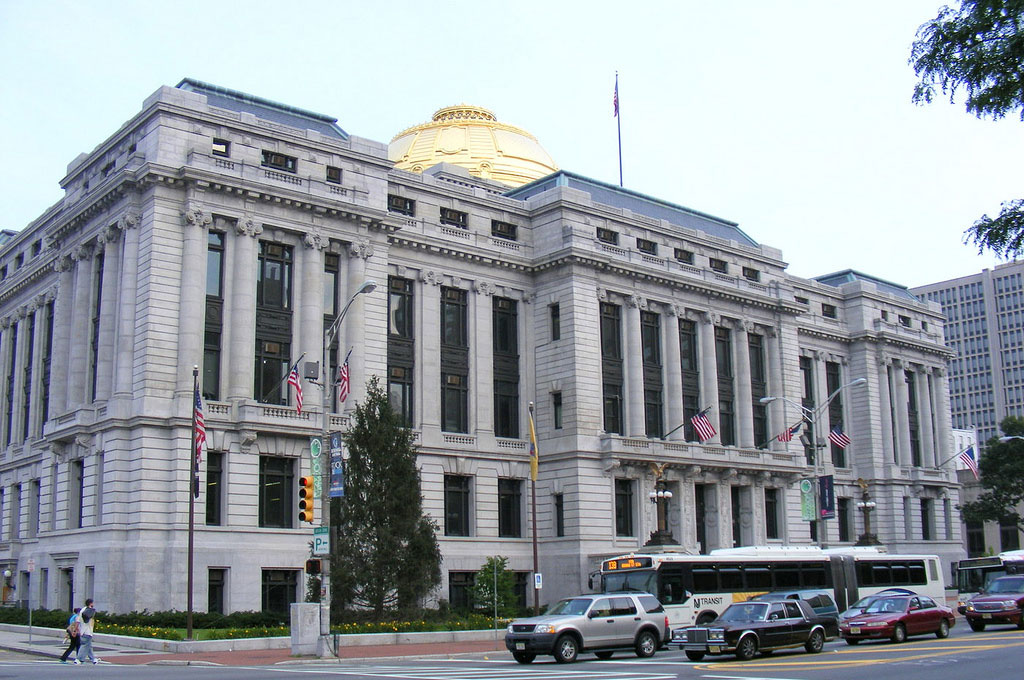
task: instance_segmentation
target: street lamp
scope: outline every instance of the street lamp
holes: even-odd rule
[[[804,417],[811,425],[813,439],[810,443],[814,454],[813,466],[816,482],[820,476],[820,457],[819,450],[827,446],[827,440],[819,436],[819,422],[821,417],[826,411],[833,400],[846,388],[866,384],[867,378],[861,377],[839,386],[827,397],[823,403],[814,408],[805,407],[800,403],[786,397],[776,396],[764,396],[759,401],[763,404],[767,404],[777,401],[782,401],[798,409]],[[815,519],[817,529],[816,534],[818,547],[824,547],[825,520],[821,517],[820,494],[816,489],[816,507],[817,511]]]
[[[673,492],[665,487],[665,483],[659,479],[656,483],[656,490],[649,492],[649,501],[656,506],[657,520],[657,530],[653,533],[646,545],[668,545],[677,543],[668,528],[668,518],[670,502],[673,496]]]
[[[876,535],[871,530],[871,523],[870,514],[876,506],[875,501],[871,500],[870,494],[868,490],[868,484],[863,478],[858,478],[857,483],[861,488],[862,492],[861,500],[857,502],[856,506],[863,513],[864,519],[864,533],[858,537],[858,542],[854,545],[863,546],[879,545],[879,542]]]
[[[1024,436],[1000,436],[998,441],[1005,443],[1014,440],[1024,440]]]
[[[349,309],[359,295],[372,292],[378,286],[374,280],[366,280],[355,291],[329,327],[324,331],[322,358],[322,422],[321,449],[328,442],[329,428],[329,413],[331,397],[331,376],[328,375],[330,346],[340,327]],[[320,635],[317,646],[317,654],[321,657],[327,656],[331,648],[329,644],[330,626],[330,554],[322,560],[321,577],[320,622]],[[327,480],[321,480],[321,527],[327,527],[328,537],[330,533],[330,502],[329,485],[330,465],[327,465]]]

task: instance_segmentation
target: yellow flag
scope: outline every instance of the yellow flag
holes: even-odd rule
[[[530,440],[530,473],[532,481],[537,481],[538,472],[539,452],[535,431],[532,409],[529,418]]]

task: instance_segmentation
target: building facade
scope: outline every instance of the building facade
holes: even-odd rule
[[[935,283],[912,289],[917,296],[940,305],[945,319],[944,331],[946,343],[955,353],[948,363],[950,398],[954,427],[976,430],[979,456],[984,455],[986,441],[1001,434],[998,425],[1007,416],[1024,416],[1024,262],[1009,262],[973,275]],[[1014,522],[999,523],[964,523],[967,549],[970,557],[1019,549],[1021,545],[1021,532]],[[974,500],[982,490],[970,472],[961,474],[966,500]]]
[[[524,590],[532,570],[531,521],[537,525],[544,602],[583,590],[601,558],[651,547],[696,552],[747,544],[852,545],[864,529],[856,504],[864,481],[878,505],[872,528],[887,549],[960,558],[961,535],[953,513],[960,489],[948,459],[952,445],[941,313],[900,287],[850,270],[811,281],[790,276],[780,250],[757,243],[732,222],[562,170],[514,189],[444,162],[417,172],[396,169],[384,144],[351,136],[325,116],[189,80],[147,98],[140,112],[90,153],[77,157],[62,182],[66,195],[0,249],[0,430],[0,565],[14,572],[16,600],[65,609],[87,596],[113,611],[185,608],[193,365],[200,368],[208,439],[196,502],[196,608],[218,611],[281,609],[302,596],[310,529],[297,521],[296,479],[309,471],[309,439],[323,427],[343,431],[369,377],[378,375],[416,436],[425,509],[438,523],[445,581],[432,599],[464,605],[473,576],[489,555],[506,555]],[[353,392],[344,402],[305,380],[302,411],[285,380],[291,366],[321,357],[324,331],[349,299],[353,303],[329,352],[330,376],[347,357]],[[818,530],[801,519],[799,481],[820,475],[835,479],[836,515]],[[531,513],[527,422],[533,404],[540,452],[536,513]],[[807,443],[778,437],[813,411]],[[701,442],[690,419],[705,408],[716,434]],[[829,443],[825,434],[837,426],[851,439],[845,449]],[[353,295],[367,279],[378,283],[371,294]],[[673,492],[670,501],[650,502],[656,490]]]

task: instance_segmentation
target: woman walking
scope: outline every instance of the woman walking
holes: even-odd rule
[[[79,632],[78,615],[81,609],[76,607],[67,624],[66,629],[69,641],[68,647],[64,652],[60,659],[60,663],[66,664],[68,658],[72,653],[76,653],[80,646],[81,638]]]

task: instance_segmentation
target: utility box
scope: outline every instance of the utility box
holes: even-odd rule
[[[292,656],[301,655],[316,656],[318,640],[320,634],[320,603],[291,603],[290,608],[291,640],[291,652]]]

